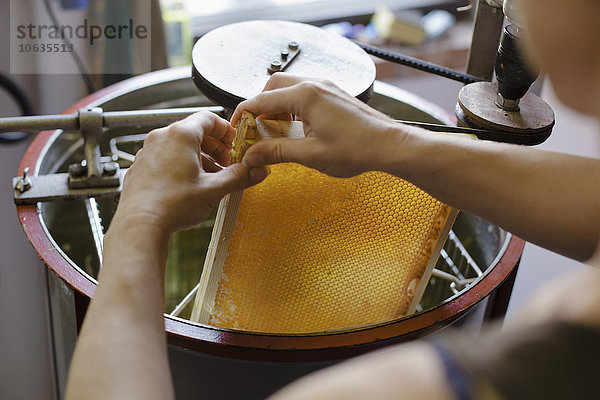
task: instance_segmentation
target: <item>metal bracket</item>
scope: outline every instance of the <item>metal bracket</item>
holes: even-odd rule
[[[209,111],[222,115],[223,107],[198,107],[167,109],[103,112],[102,108],[82,109],[77,114],[70,114],[0,118],[0,132],[22,131],[35,133],[46,130],[60,129],[67,130],[80,130],[84,141],[85,160],[80,163],[69,165],[69,173],[29,176],[29,168],[25,168],[21,177],[13,178],[14,201],[17,205],[69,199],[85,199],[120,194],[122,182],[126,169],[121,169],[116,158],[101,157],[99,142],[105,128],[129,127],[150,128],[167,125],[200,111]],[[133,156],[127,161],[133,161]]]
[[[87,177],[98,176],[102,176],[103,169],[100,159],[101,155],[100,154],[99,141],[103,132],[103,109],[98,107],[97,108],[87,109],[80,109],[78,114],[80,131],[84,140],[84,144],[85,158],[87,162]]]
[[[300,48],[298,42],[290,41],[287,48],[282,50],[281,51],[278,59],[273,60],[268,68],[269,73],[272,74],[276,72],[280,72],[285,70],[288,66],[296,57],[300,52]]]
[[[69,165],[69,174],[65,174],[65,181],[71,189],[112,187],[116,187],[120,185],[119,175],[120,167],[114,160],[102,160],[99,144],[104,128],[127,127],[148,128],[170,124],[202,110],[223,114],[223,107],[192,107],[188,108],[103,112],[102,108],[82,109],[76,114],[46,115],[21,117],[0,118],[0,132],[22,131],[35,133],[45,130],[57,129],[70,130],[80,130],[84,141],[84,149],[85,159],[80,163]],[[26,170],[23,177],[18,177],[18,191],[22,193],[37,185],[40,177],[33,177],[29,180]]]
[[[496,58],[504,20],[504,15],[501,8],[497,4],[493,5],[487,0],[478,0],[471,44],[469,51],[467,67],[467,73],[478,77],[484,80],[491,81],[493,76]]]
[[[69,174],[65,173],[33,176],[29,177],[30,181],[30,187],[28,191],[21,192],[18,187],[22,177],[13,178],[14,198],[15,205],[24,205],[35,204],[38,202],[44,202],[66,200],[80,200],[94,197],[99,198],[117,195],[121,192],[123,179],[127,169],[120,169],[114,178],[119,184],[114,187],[87,187],[76,189],[72,188],[69,184]]]
[[[100,166],[99,168],[102,172],[101,177],[90,171],[89,165],[86,161],[79,164],[72,164],[69,166],[68,183],[69,187],[74,189],[87,188],[91,188],[114,187],[119,186],[118,172],[120,168],[119,164],[113,161],[105,163],[99,161]]]
[[[80,131],[84,140],[85,163],[69,165],[69,173],[68,184],[70,188],[116,187],[120,185],[119,179],[117,173],[119,169],[119,164],[112,162],[106,163],[102,163],[99,142],[103,132],[104,126],[103,108],[79,109],[78,118]]]

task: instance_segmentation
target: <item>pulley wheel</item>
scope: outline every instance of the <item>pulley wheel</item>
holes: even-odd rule
[[[272,74],[278,71],[283,71],[306,77],[330,80],[347,92],[365,102],[371,99],[376,72],[374,62],[364,51],[348,39],[307,24],[284,21],[250,21],[223,26],[211,31],[198,40],[194,47],[192,55],[193,63],[192,74],[195,83],[202,92],[213,101],[227,108],[234,109],[239,102],[259,94]]]
[[[548,104],[538,96],[530,92],[526,93],[520,102],[518,111],[507,111],[494,104],[498,93],[497,83],[487,82],[477,82],[465,86],[459,91],[458,100],[455,110],[459,125],[487,130],[505,132],[507,137],[506,142],[519,144],[534,145],[544,142],[550,135],[555,122],[554,112]]]

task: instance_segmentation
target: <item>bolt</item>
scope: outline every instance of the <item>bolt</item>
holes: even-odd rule
[[[297,50],[299,46],[297,42],[293,41],[292,41],[288,43],[288,47],[292,50]]]
[[[109,176],[114,176],[117,172],[119,168],[118,164],[114,162],[108,162],[103,164],[103,174]]]
[[[498,107],[507,111],[519,111],[519,105],[520,99],[507,99],[503,97],[499,92],[497,96],[495,103]]]
[[[31,188],[32,186],[31,180],[28,175],[29,171],[29,167],[27,167],[23,170],[23,174],[22,177],[17,183],[15,187],[15,189],[19,191],[21,193],[23,193]]]
[[[281,62],[277,60],[273,61],[272,61],[268,70],[270,73],[274,73],[281,70]]]
[[[282,50],[281,53],[281,57],[283,60],[287,60],[289,53],[289,51],[287,50]]]
[[[86,176],[87,176],[87,167],[84,165],[80,164],[73,164],[69,165],[68,170],[69,174],[71,178],[82,178]]]
[[[271,64],[271,69],[276,70],[280,70],[281,68],[281,62],[279,61],[273,61]]]

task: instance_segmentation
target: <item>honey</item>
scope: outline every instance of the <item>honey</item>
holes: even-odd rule
[[[414,283],[422,278],[450,212],[449,208],[406,181],[381,172],[371,172],[349,179],[334,178],[297,164],[272,165],[272,173],[263,183],[244,191],[208,323],[219,327],[271,333],[304,333],[345,328],[387,321],[405,315],[414,294]]]

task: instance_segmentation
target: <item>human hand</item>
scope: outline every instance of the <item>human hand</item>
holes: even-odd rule
[[[225,194],[236,190],[240,190],[262,181],[268,174],[268,170],[264,167],[249,168],[237,163],[217,172],[205,172],[218,170],[201,157],[201,151],[209,155],[221,165],[228,165],[230,161],[228,153],[235,131],[228,122],[209,112],[200,112],[164,128],[154,130],[147,135],[142,149],[137,154],[134,162],[126,175],[117,213],[123,218],[132,218],[145,221],[168,233],[194,226],[207,216],[210,211]]]
[[[300,139],[264,139],[254,145],[247,151],[242,163],[249,168],[284,162],[297,162],[336,177],[350,177],[372,169],[377,169],[377,164],[382,152],[387,151],[393,135],[397,141],[397,134],[403,134],[396,129],[397,125],[387,116],[352,97],[331,82],[309,80],[285,73],[276,73],[270,78],[263,93],[238,105],[231,120],[234,126],[244,110],[265,118],[280,118],[288,117],[292,114],[302,119],[306,138]]]

